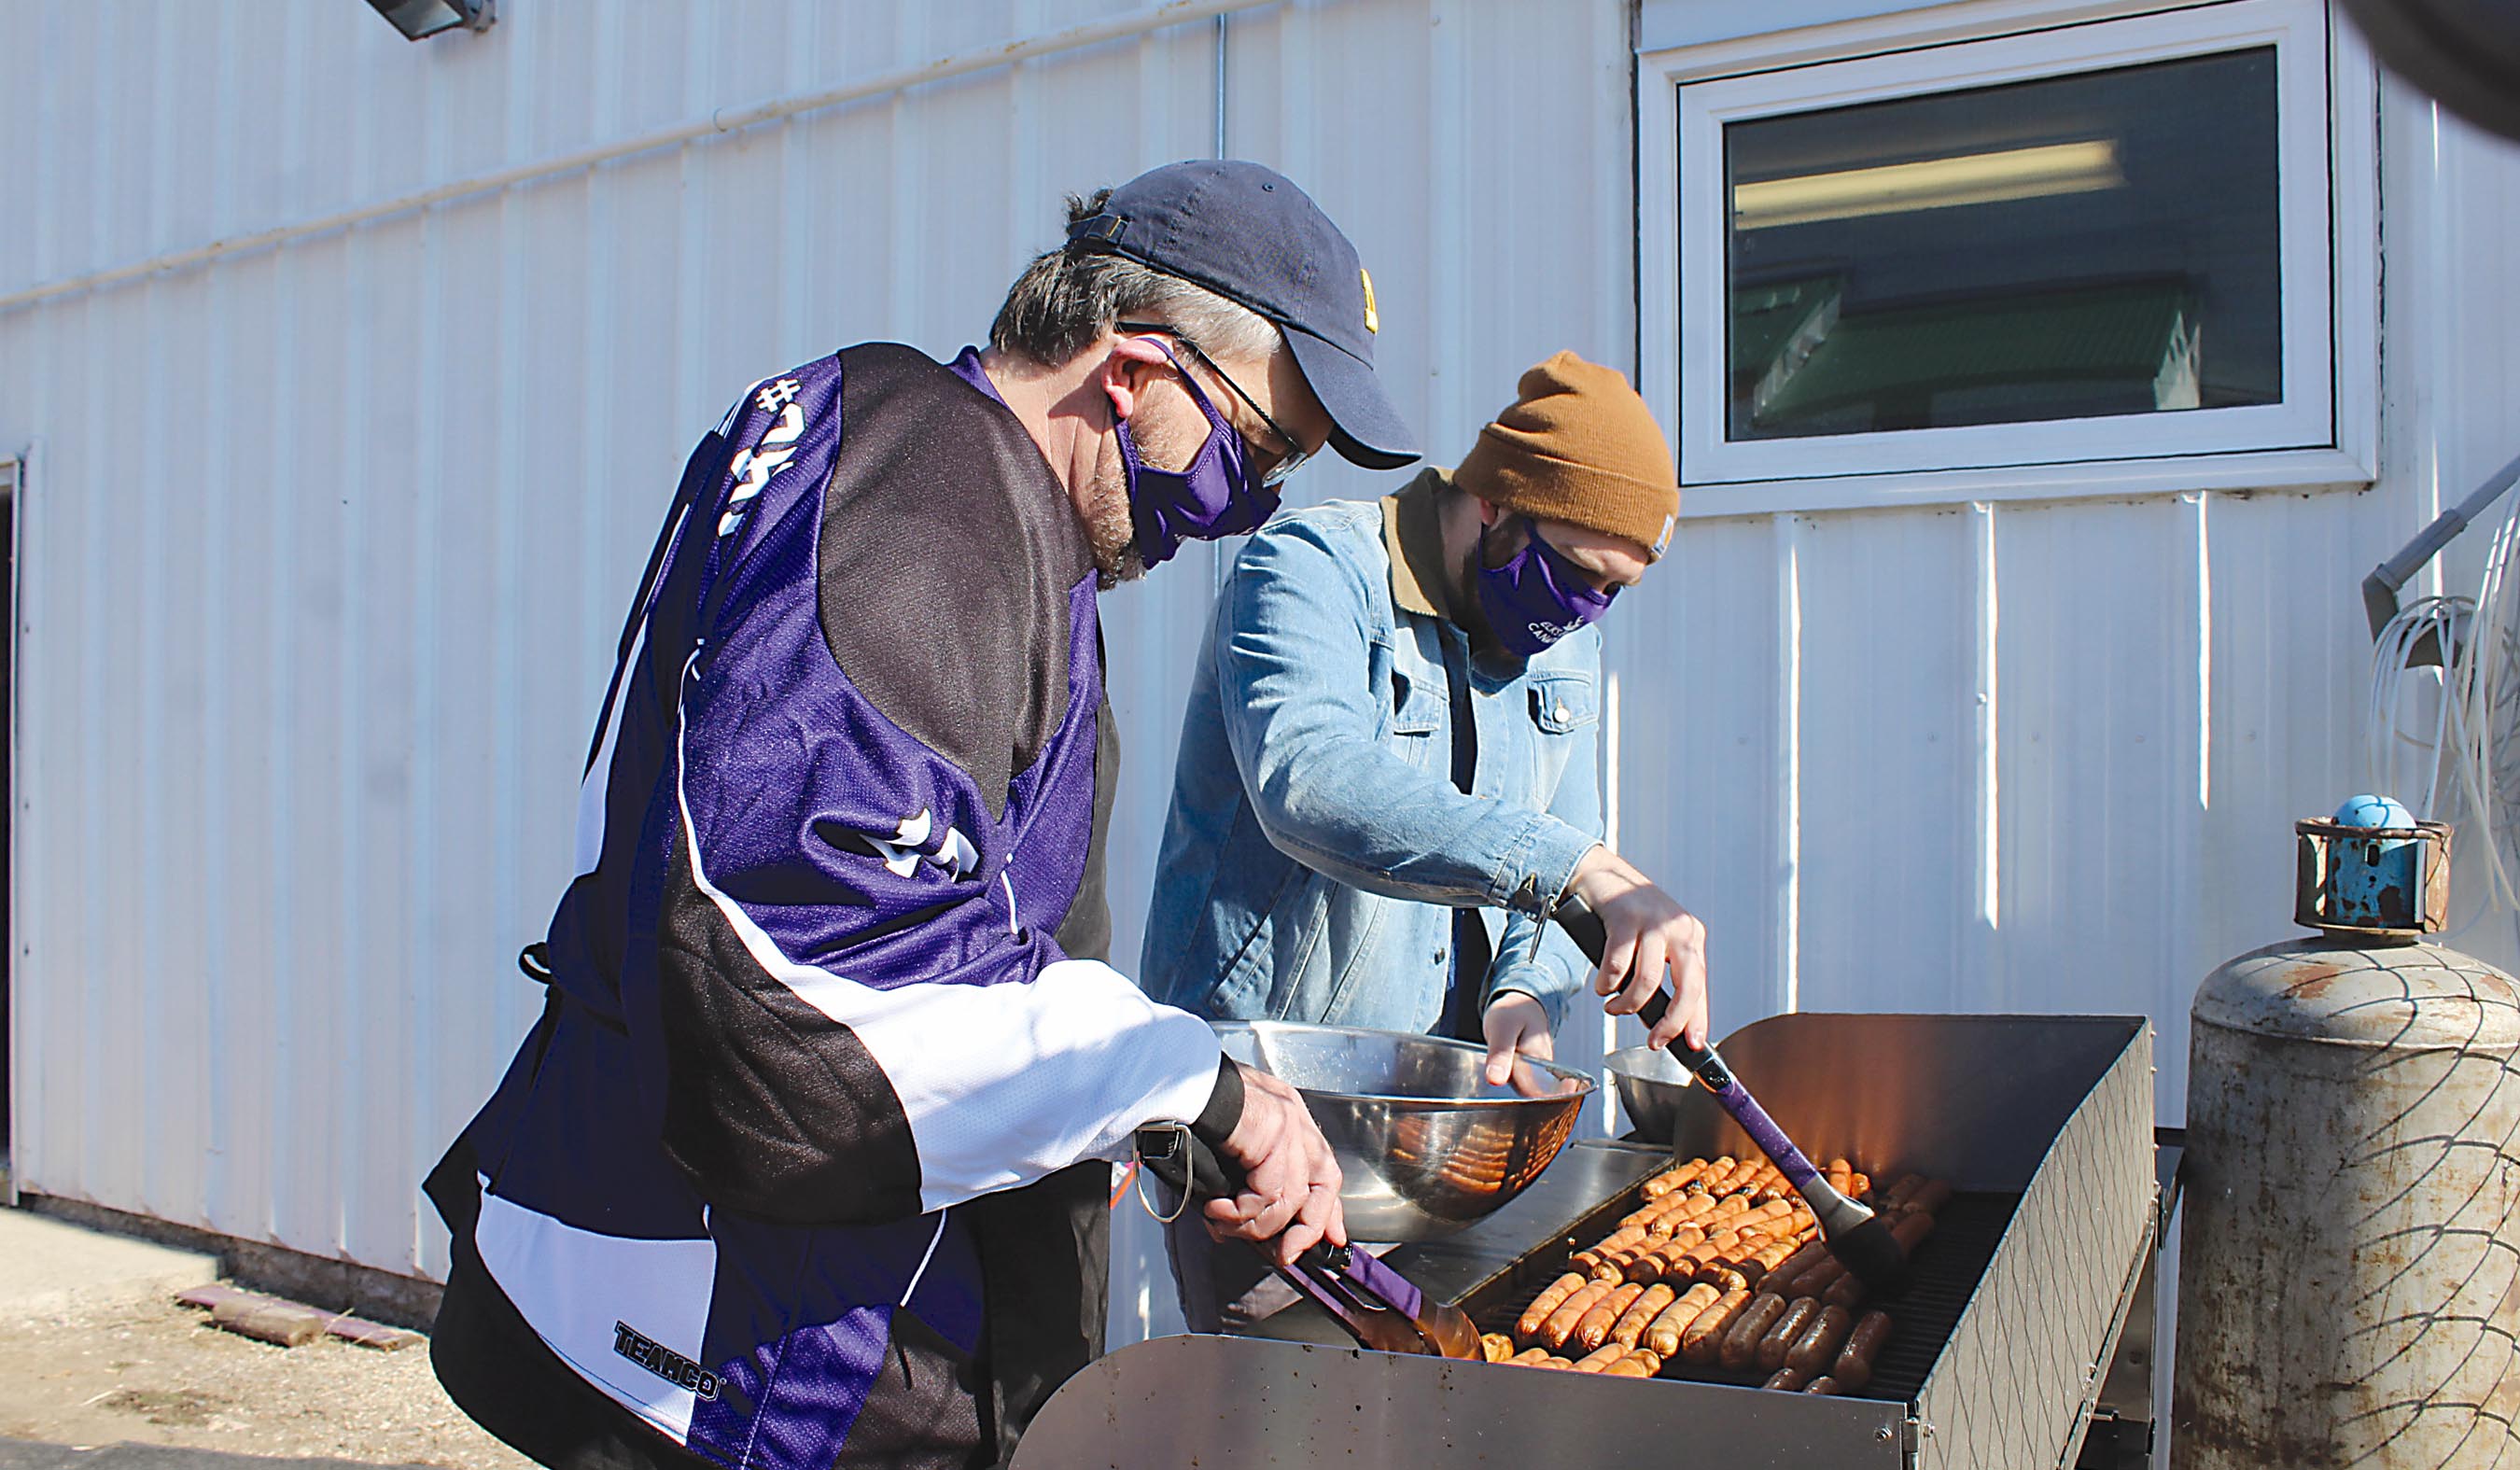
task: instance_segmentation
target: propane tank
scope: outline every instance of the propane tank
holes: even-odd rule
[[[2193,1006],[2174,1409],[2176,1458],[2185,1468],[2520,1465],[2520,986],[2483,961],[2422,941],[2440,930],[2448,893],[2449,830],[2383,797],[2355,797],[2329,822],[2300,822],[2297,918],[2321,934],[2263,948],[2228,961],[2202,983]]]

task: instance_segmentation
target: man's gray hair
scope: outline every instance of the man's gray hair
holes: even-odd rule
[[[1238,359],[1267,360],[1281,344],[1280,329],[1252,311],[1209,290],[1087,243],[1072,243],[1035,257],[1010,290],[990,332],[993,347],[1047,365],[1062,363],[1088,348],[1103,332],[1123,321],[1152,321],[1170,325],[1205,353]],[[1088,196],[1066,198],[1070,225],[1100,213],[1112,191],[1104,189]]]

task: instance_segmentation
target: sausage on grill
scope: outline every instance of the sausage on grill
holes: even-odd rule
[[[1853,1324],[1853,1314],[1844,1307],[1823,1307],[1789,1352],[1785,1360],[1788,1365],[1800,1367],[1809,1375],[1824,1374],[1844,1343]]]
[[[1779,1266],[1768,1273],[1761,1288],[1790,1300],[1796,1295],[1795,1288],[1799,1276],[1828,1257],[1825,1245],[1817,1239],[1801,1246]]]
[[[1877,1354],[1891,1332],[1892,1321],[1886,1313],[1876,1310],[1867,1314],[1857,1321],[1830,1368],[1830,1374],[1846,1392],[1859,1392],[1870,1382]]]
[[[1738,1269],[1756,1284],[1763,1283],[1770,1273],[1793,1257],[1800,1248],[1792,1237],[1773,1238],[1742,1260]]]
[[[1816,1298],[1803,1298],[1790,1303],[1787,1310],[1760,1341],[1756,1358],[1757,1366],[1772,1372],[1785,1365],[1790,1350],[1822,1309]]]
[[[1613,1254],[1632,1244],[1642,1244],[1647,1239],[1643,1227],[1640,1225],[1623,1227],[1591,1248],[1576,1254],[1572,1264],[1578,1269],[1598,1277],[1603,1274],[1603,1268]]]
[[[1682,1354],[1685,1360],[1695,1365],[1712,1364],[1718,1359],[1723,1335],[1745,1309],[1751,1295],[1746,1287],[1733,1287],[1723,1294],[1716,1303],[1691,1322],[1683,1337]]]
[[[1737,1370],[1747,1368],[1755,1361],[1760,1341],[1784,1314],[1788,1307],[1783,1298],[1763,1294],[1755,1297],[1725,1335],[1719,1351],[1719,1360],[1725,1368]]]
[[[1825,1291],[1846,1273],[1844,1264],[1832,1256],[1826,1258],[1796,1278],[1792,1287],[1792,1295],[1797,1298],[1822,1296]]]
[[[1598,1350],[1610,1339],[1612,1328],[1624,1314],[1643,1293],[1645,1286],[1631,1283],[1619,1286],[1585,1312],[1572,1337],[1588,1351]]]
[[[1590,1373],[1598,1372],[1631,1351],[1615,1343],[1594,1351],[1574,1363],[1574,1369],[1579,1372]]]
[[[1551,1314],[1567,1297],[1587,1283],[1588,1275],[1579,1270],[1562,1275],[1544,1289],[1516,1321],[1513,1334],[1520,1339],[1530,1339],[1538,1333]]]
[[[1573,1335],[1585,1313],[1615,1289],[1612,1282],[1595,1279],[1578,1288],[1553,1311],[1540,1329],[1539,1339],[1553,1350],[1562,1349]]]
[[[1619,1317],[1611,1329],[1610,1340],[1624,1343],[1631,1348],[1637,1347],[1648,1325],[1678,1298],[1678,1289],[1667,1283],[1659,1283],[1646,1288]]]
[[[1722,1294],[1712,1285],[1692,1285],[1648,1325],[1642,1339],[1645,1346],[1666,1359],[1680,1353],[1683,1334],[1703,1312],[1714,1305]]]

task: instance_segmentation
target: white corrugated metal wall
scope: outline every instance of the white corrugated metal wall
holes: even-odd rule
[[[2366,571],[2520,449],[2510,422],[2520,297],[2510,267],[2520,149],[2466,128],[2388,78],[2378,111],[2337,125],[2380,132],[2383,240],[2381,479],[2362,493],[2200,492],[2075,501],[2004,501],[1684,520],[1673,560],[1606,629],[1623,684],[1623,845],[1708,919],[1723,1029],[1782,1009],[2148,1012],[2159,1022],[2160,1117],[2183,1118],[2187,1006],[2197,982],[2222,958],[2289,934],[2293,818],[2326,813],[2365,778],[2360,728],[2370,651],[2358,587]],[[1745,12],[1657,2],[1642,24],[1648,50],[1724,41],[1757,23]],[[1793,17],[1816,27],[1908,8],[1872,0],[1798,0]],[[2447,557],[2452,590],[2475,590],[2482,530]],[[2462,939],[2489,958],[2513,958],[2511,926],[2498,921]],[[1670,248],[1670,222],[1642,221],[1645,248]]]
[[[510,964],[564,880],[571,793],[622,603],[687,443],[753,377],[846,340],[891,335],[942,353],[978,334],[1019,260],[1054,240],[1058,194],[1216,146],[1219,31],[1198,19],[149,276],[0,308],[0,452],[28,446],[15,878],[15,1170],[22,1185],[399,1270],[439,1269],[443,1245],[412,1183],[489,1083],[537,1000]],[[2148,1011],[2162,1020],[2163,1116],[2181,1113],[2186,996],[2217,958],[2284,932],[2287,823],[2355,785],[2364,645],[2353,585],[2367,566],[2509,453],[2516,156],[2387,88],[2384,482],[2367,494],[2179,496],[1692,520],[1670,562],[1612,619],[1624,845],[1710,919],[1720,1030],[1798,1001],[1805,1007]],[[491,33],[407,46],[352,0],[291,0],[260,13],[107,0],[0,14],[0,50],[42,61],[0,96],[1,166],[0,296],[650,132],[734,107],[1136,14],[1130,4],[514,3]],[[1631,218],[1628,10],[1434,0],[1322,0],[1243,9],[1224,32],[1225,147],[1285,168],[1343,223],[1377,275],[1387,370],[1441,457],[1455,456],[1527,363],[1559,346],[1634,362],[1632,227],[1655,248],[1669,226]],[[1130,770],[1112,854],[1120,958],[1132,957],[1208,566],[1180,565],[1105,604]],[[1120,1327],[1170,1319],[1133,1222],[1115,1274]],[[1377,488],[1336,466],[1304,476],[1314,497]],[[1676,45],[1673,18],[1717,10],[1653,5],[1648,43]],[[1788,8],[1803,22],[1886,7],[1817,0]]]
[[[16,1175],[22,1186],[398,1270],[441,1270],[444,1243],[414,1183],[490,1084],[539,1002],[512,963],[565,882],[574,785],[624,604],[689,443],[756,377],[849,340],[897,336],[943,355],[981,334],[1020,261],[1058,240],[1058,196],[1216,147],[1219,29],[1173,7],[1133,34],[158,274],[0,308],[0,446],[40,445],[28,490],[16,912]],[[0,13],[0,52],[42,61],[0,97],[1,166],[0,296],[672,127],[688,118],[1141,14],[1128,0],[1017,0],[941,7],[759,0],[699,4],[515,0],[490,33],[407,45],[355,0],[305,0],[247,9],[113,1]],[[1578,10],[1419,0],[1325,0],[1242,8],[1224,31],[1225,146],[1293,175],[1345,226],[1376,276],[1385,372],[1433,442],[1463,446],[1527,364],[1563,344],[1615,363],[1631,358],[1627,12],[1611,0]],[[1106,601],[1113,689],[1129,763],[1112,853],[1118,958],[1133,961],[1187,674],[1215,563],[1192,558]],[[1141,1318],[1149,1233],[1131,1224],[1115,1274],[1120,1331]],[[1370,477],[1332,466],[1306,474],[1308,496],[1373,491]]]

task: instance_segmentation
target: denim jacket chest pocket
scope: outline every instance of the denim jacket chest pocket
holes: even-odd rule
[[[1597,687],[1589,676],[1573,673],[1536,674],[1526,685],[1526,707],[1533,734],[1532,763],[1537,791],[1554,792],[1577,741],[1593,739],[1599,716]]]
[[[1590,677],[1576,672],[1537,676],[1528,685],[1529,713],[1533,723],[1545,735],[1568,735],[1598,723],[1599,712],[1595,683]]]
[[[1444,745],[1449,761],[1449,744],[1443,737],[1448,731],[1449,691],[1441,669],[1430,671],[1398,664],[1392,670],[1393,710],[1390,720],[1389,747],[1416,766],[1426,767],[1431,749]]]

